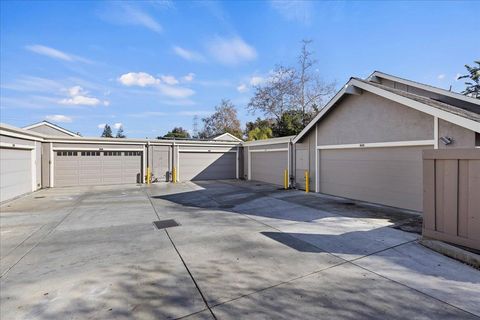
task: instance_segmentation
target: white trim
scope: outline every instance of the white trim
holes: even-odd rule
[[[49,188],[54,187],[54,158],[53,143],[50,142],[49,144],[50,154],[50,162],[49,166],[50,174],[50,179]]]
[[[0,128],[0,135],[5,136],[23,139],[33,141],[44,141],[44,139],[42,138],[32,136],[25,134],[18,133],[10,131],[2,130]]]
[[[316,193],[319,192],[319,162],[318,164],[319,159],[318,154],[319,152],[320,151],[315,148],[315,191]],[[315,145],[317,148],[318,144],[318,123],[316,123],[315,126]]]
[[[237,148],[236,151],[236,179],[239,179],[239,148]]]
[[[219,147],[217,146],[227,147],[231,146],[233,148],[241,144],[235,142],[230,144],[230,143],[221,142],[217,143],[214,142],[200,143],[195,142],[193,143],[176,143],[177,146],[192,146],[192,144],[194,145],[203,146],[212,146]]]
[[[176,174],[176,182],[179,182],[180,180],[180,150],[178,149],[180,149],[177,145],[176,151],[177,149],[176,156],[177,163]]]
[[[56,151],[139,151],[143,152],[144,148],[109,148],[93,147],[83,148],[79,148],[71,147],[73,148],[61,147],[54,147],[53,150]]]
[[[35,146],[33,145],[28,145],[13,143],[0,142],[0,147],[2,148],[19,149],[24,149],[28,150],[35,149]]]
[[[366,143],[349,144],[329,145],[316,146],[316,150],[337,149],[341,149],[364,148],[372,148],[393,147],[397,147],[420,146],[425,146],[434,145],[434,140],[417,140],[413,141],[398,141],[388,142]]]
[[[277,148],[275,149],[259,149],[249,150],[250,153],[257,152],[270,152],[287,151],[288,153],[288,148]]]
[[[32,187],[32,192],[36,190],[36,182],[37,184],[36,177],[36,148],[35,148],[31,150],[31,169]]]
[[[243,143],[244,146],[252,147],[255,146],[269,145],[276,144],[289,143],[296,136],[287,136],[285,137],[281,137],[268,139],[252,141],[248,141]]]
[[[379,71],[374,71],[370,77],[377,77],[404,84],[411,87],[415,87],[423,90],[436,93],[440,95],[443,95],[453,99],[461,100],[467,102],[475,104],[480,105],[480,101],[476,99],[457,93],[453,92],[443,89],[427,85],[409,80],[390,75],[383,73]]]
[[[439,131],[439,124],[438,117],[434,117],[434,149],[438,149]]]
[[[291,147],[291,143],[288,144],[287,153],[287,188],[289,187],[290,183],[290,157],[291,153],[290,149]]]
[[[89,140],[66,140],[52,139],[48,139],[48,142],[58,143],[75,144],[113,144],[136,145],[140,145],[142,146],[146,144],[146,141],[138,142],[113,141]]]
[[[433,116],[463,127],[476,132],[480,132],[480,123],[463,117],[425,104],[408,98],[363,82],[359,81],[355,79],[351,79],[351,83],[362,89],[396,102]]]
[[[232,153],[236,152],[235,150],[231,149],[224,150],[220,149],[211,149],[207,150],[195,149],[179,149],[179,152],[186,152],[193,153],[191,152],[202,153]]]
[[[43,125],[45,125],[51,128],[55,129],[68,135],[74,137],[79,137],[81,136],[77,134],[68,130],[62,128],[58,126],[45,121],[40,122],[26,127],[23,127],[24,130],[29,130],[33,128],[39,127]]]
[[[147,148],[145,145],[143,148],[143,152],[142,156],[143,164],[141,172],[142,182],[144,185],[146,182],[146,178],[147,162]]]
[[[251,180],[251,152],[247,146],[248,150],[247,150],[248,166],[248,170],[247,179],[250,180]]]

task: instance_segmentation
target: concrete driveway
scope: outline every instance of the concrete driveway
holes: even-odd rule
[[[480,315],[480,271],[426,249],[417,243],[418,235],[393,228],[413,218],[408,213],[315,194],[278,190],[271,185],[237,181],[211,181],[192,183],[72,188],[42,190],[1,207],[1,308],[0,319],[153,319],[170,318],[207,319],[478,319]],[[152,221],[174,219],[180,226],[160,230],[154,229]]]

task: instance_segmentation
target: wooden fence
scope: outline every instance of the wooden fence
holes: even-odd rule
[[[461,149],[423,150],[423,178],[424,190],[423,199],[424,207],[423,236],[480,250],[480,149]]]

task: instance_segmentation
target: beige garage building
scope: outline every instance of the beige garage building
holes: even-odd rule
[[[242,154],[240,140],[227,134],[208,140],[173,140],[125,139],[84,137],[48,122],[44,121],[22,129],[3,124],[0,125],[0,157],[1,161],[0,188],[1,202],[6,201],[41,188],[58,187],[144,183],[148,167],[151,171],[153,182],[172,181],[172,174],[174,167],[177,173],[177,181],[220,179],[237,179],[243,172],[243,167],[240,163]]]
[[[245,179],[270,183],[281,186],[284,186],[284,173],[287,169],[287,175],[290,176],[290,149],[291,141],[295,136],[286,136],[288,137],[275,138],[264,140],[246,142],[243,144],[244,160],[244,169],[246,173]]]
[[[306,128],[294,139],[293,154],[296,186],[301,189],[305,187],[303,172],[308,171],[312,189],[317,192],[407,209],[422,211],[422,150],[438,148],[472,148],[480,146],[480,104],[478,100],[444,90],[420,84],[375,71],[367,80],[352,78],[336,95]]]

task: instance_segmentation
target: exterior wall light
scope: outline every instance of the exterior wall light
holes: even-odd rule
[[[445,136],[439,138],[442,143],[446,145],[449,145],[453,143],[454,141],[455,140],[451,137]]]

